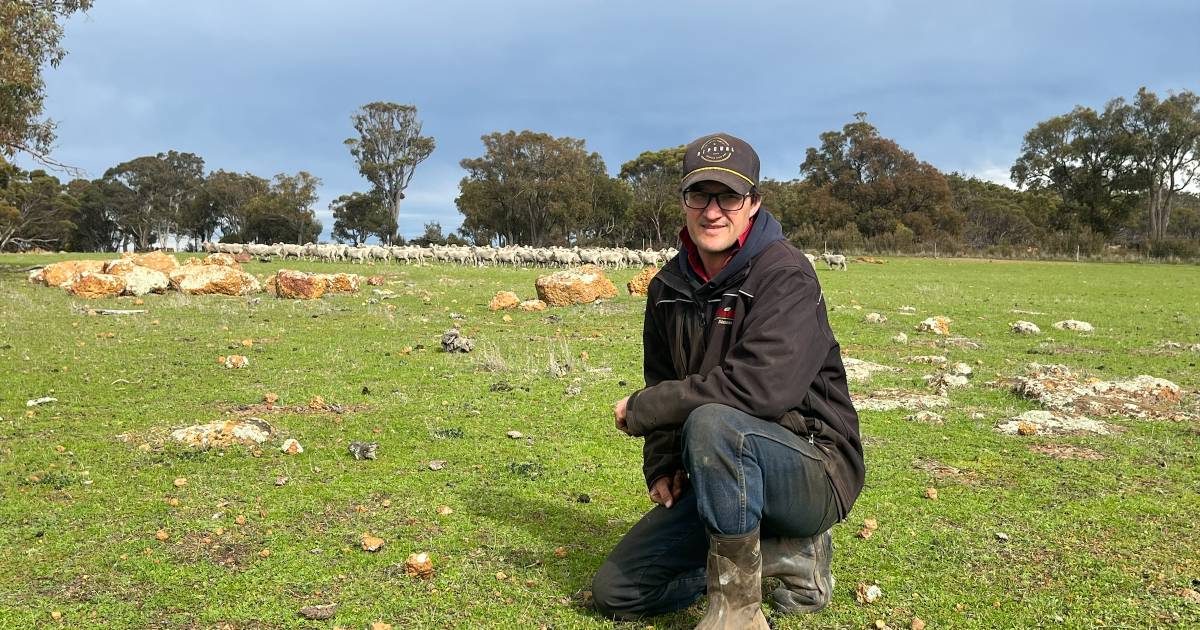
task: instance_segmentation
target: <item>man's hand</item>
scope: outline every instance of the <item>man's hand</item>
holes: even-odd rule
[[[683,469],[675,471],[674,476],[663,476],[656,479],[653,483],[649,491],[650,499],[655,503],[663,505],[668,508],[671,508],[676,500],[681,496],[686,482],[686,473]]]
[[[616,403],[614,407],[614,413],[616,428],[626,434],[630,434],[626,423],[627,411],[627,405],[630,398],[627,396]]]

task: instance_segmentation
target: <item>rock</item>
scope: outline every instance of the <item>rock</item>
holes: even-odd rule
[[[106,261],[96,260],[70,260],[46,265],[41,271],[41,281],[48,286],[60,287],[70,282],[83,272],[102,273]]]
[[[202,259],[198,258],[190,258],[184,262],[184,266],[226,266],[241,270],[241,266],[237,261],[233,255],[225,253],[213,253]]]
[[[299,442],[295,439],[289,437],[283,444],[280,450],[286,454],[293,455],[303,453],[304,450]]]
[[[1015,333],[1029,335],[1036,335],[1041,333],[1040,328],[1034,323],[1022,320],[1019,320],[1010,324],[1011,331]]]
[[[1004,532],[996,532],[995,536],[997,540],[1003,542],[1007,542],[1010,540],[1010,536]]]
[[[123,275],[134,268],[138,267],[131,258],[127,257],[107,261],[104,265],[102,273],[116,275]]]
[[[916,314],[916,308],[909,306],[902,306],[897,309],[897,313],[898,312],[902,314],[911,315]]]
[[[926,409],[945,406],[949,403],[945,395],[939,395],[923,394],[893,389],[883,389],[874,392],[860,399],[855,396],[854,403],[855,408],[860,411],[891,411],[897,409]]]
[[[516,293],[509,291],[501,291],[496,293],[490,302],[488,308],[493,311],[512,308],[516,307],[520,304],[520,300]]]
[[[166,274],[148,267],[134,265],[127,269],[123,269],[117,274],[124,278],[126,285],[123,295],[141,296],[151,293],[165,293],[169,285],[169,279]]]
[[[199,448],[220,448],[236,445],[254,446],[266,442],[274,433],[273,427],[263,419],[252,417],[242,419],[213,422],[205,424],[195,425],[175,430],[171,434],[171,438],[186,445]]]
[[[929,332],[940,336],[949,334],[949,325],[953,320],[943,316],[936,316],[925,319],[916,326],[917,332]]]
[[[937,365],[939,366],[947,364],[947,357],[940,355],[917,355],[915,356],[911,356],[906,359],[907,363],[920,364]]]
[[[378,442],[372,442],[352,441],[348,446],[348,450],[356,460],[375,460],[377,457]]]
[[[617,290],[601,268],[589,264],[574,270],[560,271],[553,274],[539,277],[535,283],[538,298],[552,306],[564,306],[589,303],[601,298],[617,297]]]
[[[361,282],[361,277],[356,274],[344,273],[337,273],[333,274],[314,274],[326,282],[326,289],[329,292],[342,293],[353,293],[359,290]]]
[[[523,300],[518,306],[518,308],[523,311],[533,312],[546,310],[547,304],[543,301],[539,299]]]
[[[248,357],[241,355],[230,355],[225,357],[222,363],[226,368],[233,369],[239,369],[248,367],[249,364]]]
[[[524,437],[522,433],[518,431],[514,430],[509,430],[511,431],[506,432],[507,437],[514,439],[519,439]]]
[[[441,341],[441,345],[444,352],[457,352],[466,353],[472,351],[474,346],[474,340],[461,335],[460,330],[456,327],[444,332]]]
[[[934,375],[926,375],[925,380],[930,387],[943,393],[947,390],[969,386],[969,382],[966,376],[949,373],[943,373]]]
[[[253,256],[249,253],[244,251],[235,255],[234,254],[234,259],[239,265],[253,261]]]
[[[1062,330],[1070,330],[1082,332],[1094,332],[1094,327],[1090,323],[1077,320],[1063,320],[1052,324],[1054,328]]]
[[[229,266],[213,265],[185,265],[171,272],[169,278],[171,287],[185,294],[216,294],[237,296],[260,292],[260,284],[254,276]]]
[[[878,585],[868,585],[864,583],[859,583],[856,588],[856,600],[861,604],[870,604],[879,600],[882,596],[882,591]]]
[[[376,275],[368,277],[367,282],[368,286],[382,286],[385,284],[385,280],[384,276],[380,275]]]
[[[173,255],[158,251],[155,251],[144,254],[137,254],[127,253],[122,255],[123,259],[131,261],[135,265],[152,269],[164,274],[168,274],[180,266],[177,260]]]
[[[371,552],[378,552],[385,544],[385,540],[373,535],[368,532],[364,532],[361,536],[361,546],[364,551]]]
[[[432,562],[430,556],[426,553],[422,552],[410,554],[406,560],[405,565],[405,571],[407,576],[428,579],[432,577],[434,572]]]
[[[968,364],[961,362],[956,362],[949,367],[947,371],[952,374],[969,378],[973,375],[973,369]]]
[[[1092,433],[1106,435],[1111,433],[1107,424],[1082,416],[1075,416],[1059,412],[1044,410],[1031,410],[1014,417],[1002,420],[997,424],[996,429],[1001,432],[1012,435],[1032,435],[1047,434],[1052,435],[1070,433]]]
[[[964,337],[950,337],[938,342],[939,346],[948,347],[956,347],[964,349],[973,350],[982,349],[983,345],[979,343]]]
[[[640,296],[646,296],[648,292],[648,287],[652,279],[657,275],[659,268],[655,266],[644,267],[642,271],[627,283],[627,289],[631,295]]]
[[[908,337],[905,333],[901,332],[891,338],[892,342],[900,344],[908,344]]]
[[[905,417],[907,420],[912,421],[936,425],[941,425],[945,422],[942,416],[932,411],[923,410]]]
[[[445,468],[448,462],[445,460],[432,460],[428,462],[428,467],[430,470],[437,471],[441,470]]]
[[[886,322],[887,320],[886,316],[876,312],[872,312],[867,314],[864,318],[864,322],[871,324],[881,324]]]
[[[336,615],[337,604],[328,604],[324,605],[316,605],[303,608],[299,611],[299,615],[309,620],[327,620],[332,618]]]
[[[126,283],[123,277],[114,275],[94,272],[84,271],[64,285],[70,293],[78,297],[90,299],[116,296],[125,291]]]
[[[275,292],[277,297],[285,299],[317,299],[323,296],[328,287],[328,282],[316,274],[309,274],[297,271],[280,269],[275,275]]]
[[[895,372],[900,370],[896,368],[848,357],[843,357],[843,364],[849,381],[863,381],[869,379],[874,372]]]
[[[44,273],[44,268],[37,268],[29,271],[27,278],[28,282],[36,284],[46,284],[43,273]]]

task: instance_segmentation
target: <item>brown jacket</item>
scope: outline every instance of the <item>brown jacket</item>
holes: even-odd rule
[[[824,300],[815,272],[805,256],[785,240],[778,222],[762,209],[744,246],[717,276],[703,285],[688,269],[685,251],[665,266],[649,285],[643,335],[645,388],[634,393],[628,402],[627,423],[632,434],[645,436],[643,468],[647,484],[682,468],[680,435],[683,424],[693,410],[706,403],[721,403],[784,426],[798,435],[807,436],[826,453],[825,467],[837,492],[840,516],[844,519],[864,485],[865,469],[857,416],[850,399],[839,347],[829,326]]]

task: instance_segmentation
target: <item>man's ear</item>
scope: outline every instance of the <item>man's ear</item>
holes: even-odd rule
[[[752,203],[749,213],[748,217],[754,217],[759,210],[762,204],[762,194],[756,194],[751,197]]]

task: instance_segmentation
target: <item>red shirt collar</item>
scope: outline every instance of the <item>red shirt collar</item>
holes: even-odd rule
[[[699,256],[698,249],[692,240],[685,224],[680,233],[680,239],[687,254],[687,258],[691,268],[704,283],[712,280],[705,271],[704,266]],[[738,238],[736,243],[728,251],[724,262],[721,266],[722,269],[737,253],[744,245],[758,215],[756,213],[751,219],[746,228]]]

